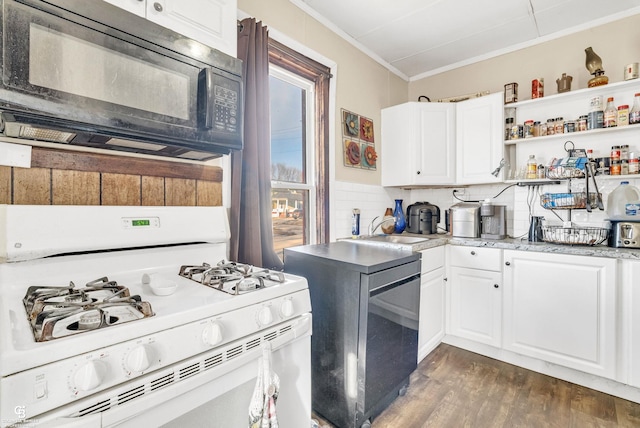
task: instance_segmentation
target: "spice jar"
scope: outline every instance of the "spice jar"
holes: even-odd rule
[[[622,160],[620,161],[621,167],[621,171],[620,169],[621,175],[628,175],[629,173],[629,165],[628,160]]]
[[[553,119],[547,119],[547,135],[554,135],[555,133],[555,120]]]
[[[615,161],[619,161],[621,155],[620,146],[616,145],[615,145],[611,147],[610,158],[612,164]]]
[[[540,122],[539,135],[540,136],[546,136],[547,134],[547,124],[546,122],[542,122],[541,124]]]
[[[564,132],[567,133],[571,133],[576,131],[576,122],[572,120],[567,120],[564,124]]]
[[[532,120],[526,120],[524,123],[524,138],[529,138],[533,137],[533,127],[534,121]]]
[[[555,128],[554,130],[555,134],[562,134],[564,131],[564,121],[563,117],[558,117],[557,119],[556,117],[554,124],[555,124]]]
[[[541,125],[539,121],[534,121],[533,126],[533,136],[536,137],[540,136],[540,131]]]
[[[587,120],[588,116],[587,115],[583,115],[579,117],[577,124],[577,130],[580,131],[586,131],[587,129],[587,125],[588,121]]]
[[[619,160],[615,160],[617,161],[612,160],[611,162],[610,169],[610,175],[620,175],[621,173],[621,161]]]
[[[505,119],[505,140],[509,140],[510,138],[514,119],[511,117],[509,117]]]
[[[624,144],[626,145],[620,145],[620,160],[628,160],[629,158],[629,145]]]

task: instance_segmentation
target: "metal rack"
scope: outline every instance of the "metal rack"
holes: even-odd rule
[[[602,195],[599,191],[595,176],[595,164],[585,158],[579,158],[575,165],[559,165],[554,168],[547,168],[547,177],[556,180],[568,180],[567,193],[546,193],[541,195],[540,203],[543,208],[551,210],[567,210],[567,221],[572,225],[568,226],[542,226],[543,241],[553,243],[573,245],[598,245],[606,240],[609,232],[608,228],[590,227],[582,227],[571,224],[571,209],[585,209],[590,212],[594,209],[604,210]],[[585,178],[585,192],[571,192],[571,180]],[[566,142],[564,148],[570,155],[574,149],[568,150]],[[595,193],[589,190],[591,180]]]

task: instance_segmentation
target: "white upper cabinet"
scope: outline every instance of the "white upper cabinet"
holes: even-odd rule
[[[381,176],[383,186],[413,186],[447,184],[455,183],[455,164],[453,160],[455,156],[455,103],[432,103],[410,102],[382,110]]]
[[[237,53],[237,0],[104,0],[130,12],[143,17],[162,26],[235,57]]]
[[[457,162],[456,167],[457,175],[456,184],[473,184],[496,183],[502,181],[502,176],[495,177],[490,173],[498,167],[503,157],[503,104],[503,93],[495,93],[456,104],[456,156]]]
[[[388,108],[382,110],[382,137],[381,150],[382,186],[410,187],[464,184],[496,183],[502,180],[500,174],[497,178],[490,174],[499,165],[503,155],[503,132],[502,119],[503,115],[502,92],[458,103],[446,103],[410,102]]]

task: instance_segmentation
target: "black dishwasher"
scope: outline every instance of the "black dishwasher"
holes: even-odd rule
[[[313,318],[312,353],[312,406],[315,412],[340,428],[368,426],[371,420],[385,409],[399,394],[403,394],[409,384],[409,377],[417,365],[417,349],[420,291],[420,253],[343,241],[335,243],[288,248],[284,250],[285,271],[306,277],[309,284]]]

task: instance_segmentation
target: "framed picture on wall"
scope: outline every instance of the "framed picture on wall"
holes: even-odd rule
[[[343,157],[345,166],[369,170],[375,170],[378,156],[375,148],[374,125],[372,120],[342,108],[342,125]]]

